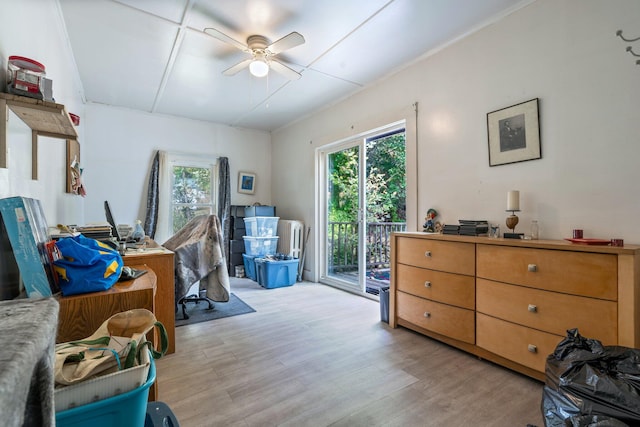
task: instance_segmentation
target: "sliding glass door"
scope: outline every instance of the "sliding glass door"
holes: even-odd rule
[[[388,284],[390,261],[390,234],[394,231],[404,230],[406,226],[405,145],[404,127],[395,127],[330,146],[321,152],[322,176],[321,204],[322,208],[322,227],[321,246],[322,262],[321,281],[357,293],[377,295],[381,286]]]

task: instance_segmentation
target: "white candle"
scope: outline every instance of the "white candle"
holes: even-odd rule
[[[519,191],[515,190],[512,190],[508,192],[507,203],[507,211],[518,211],[519,209]]]

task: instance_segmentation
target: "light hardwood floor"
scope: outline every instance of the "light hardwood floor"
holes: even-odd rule
[[[176,328],[176,353],[157,361],[159,398],[170,406],[182,427],[223,426],[509,426],[544,425],[540,407],[543,384],[402,328],[392,329],[380,321],[379,303],[326,286],[305,282],[289,287],[267,290],[249,280],[232,278],[232,291],[257,312]]]

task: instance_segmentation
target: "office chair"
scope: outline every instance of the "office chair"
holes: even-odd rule
[[[201,302],[207,302],[209,306],[208,307],[209,311],[215,307],[214,301],[206,297],[206,290],[202,289],[204,290],[200,290],[198,295],[194,294],[190,294],[182,297],[176,300],[175,312],[178,313],[178,307],[180,304],[184,320],[189,319],[186,309],[186,304],[191,302],[192,303],[198,304]]]
[[[192,219],[181,229],[162,245],[174,253],[176,314],[181,304],[184,319],[188,319],[187,308],[187,303],[207,302],[210,310],[214,308],[214,302],[225,302],[229,300],[230,286],[223,246],[222,229],[217,215],[201,215]],[[199,294],[188,294],[191,287],[199,281]]]

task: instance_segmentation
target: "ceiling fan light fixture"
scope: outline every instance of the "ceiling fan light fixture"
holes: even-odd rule
[[[250,63],[249,70],[250,68],[250,73],[256,77],[264,77],[268,74],[269,70],[269,65],[264,60],[260,59],[255,59]]]

